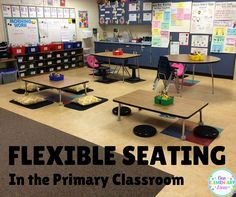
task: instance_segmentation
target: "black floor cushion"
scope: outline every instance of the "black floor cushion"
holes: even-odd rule
[[[99,79],[100,80],[95,80],[95,82],[103,83],[106,84],[110,84],[118,81],[120,80],[107,78],[107,80]]]
[[[78,92],[72,91],[74,90],[67,89],[63,89],[63,91],[70,93],[76,94],[80,95],[78,94],[85,94],[85,90],[82,90]],[[87,92],[91,92],[95,90],[88,88],[87,87]]]
[[[126,116],[131,114],[131,109],[129,107],[123,106],[122,106],[120,111],[120,115],[122,116]],[[114,109],[112,111],[114,115],[118,115],[118,107],[114,107],[116,108],[112,108]]]
[[[146,80],[139,78],[132,78],[132,77],[124,80],[129,83],[136,83],[146,81]]]
[[[18,94],[25,94],[25,90],[20,88],[12,90],[14,92]],[[49,89],[48,87],[42,87],[44,88],[40,88],[39,91]],[[29,91],[30,90],[26,91],[30,93],[37,92],[37,90]]]
[[[28,105],[24,105],[13,100],[12,100],[9,102],[26,108],[31,109],[37,109],[42,107],[47,106],[54,103],[55,102],[46,100],[45,101],[34,104]]]
[[[79,104],[75,103],[72,102],[65,105],[64,106],[64,107],[80,111],[83,111],[91,108],[98,105],[103,103],[107,101],[108,101],[108,99],[99,97],[96,97],[101,99],[101,100],[100,102],[89,105],[84,106]]]
[[[208,138],[212,139],[216,138],[219,134],[219,132],[216,128],[209,126],[204,125],[200,125],[196,127],[195,127],[193,131],[194,135],[204,138]]]
[[[136,126],[133,130],[134,134],[140,137],[150,137],[154,136],[157,132],[155,128],[153,126],[147,125],[140,125]]]

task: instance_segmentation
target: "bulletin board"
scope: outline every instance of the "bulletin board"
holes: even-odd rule
[[[43,43],[59,42],[64,41],[72,41],[76,40],[76,27],[75,20],[73,19],[38,19],[39,27],[39,32],[40,42]]]
[[[38,23],[37,19],[33,19],[11,18],[12,19],[8,18],[10,19],[6,19],[6,27],[8,35],[9,44],[14,45],[18,45],[35,44],[39,43],[38,27]]]

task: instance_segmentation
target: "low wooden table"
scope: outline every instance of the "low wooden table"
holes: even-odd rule
[[[25,94],[28,94],[27,89],[27,83],[31,83],[40,85],[51,88],[56,89],[58,90],[59,96],[59,104],[60,106],[62,104],[61,99],[62,101],[62,95],[61,91],[66,88],[77,85],[82,84],[84,85],[85,90],[85,94],[87,94],[86,89],[86,83],[90,82],[88,81],[84,81],[80,79],[77,77],[65,76],[64,80],[60,81],[50,81],[48,75],[39,75],[41,76],[36,76],[24,78],[22,79],[25,83]]]
[[[137,59],[137,64],[139,64],[138,61],[138,57],[142,56],[139,54],[133,54],[127,53],[123,53],[123,55],[113,55],[113,52],[101,52],[97,53],[91,54],[98,57],[104,57],[109,59],[109,66],[110,64],[110,59],[112,58],[124,60],[122,62],[122,73],[123,71],[122,78],[124,83],[124,72],[126,72],[130,75],[128,71],[125,67],[127,60],[131,58],[137,58],[136,61]],[[140,73],[139,76],[140,78]]]
[[[199,112],[200,114],[200,120],[199,124],[203,125],[202,116],[202,109],[206,107],[208,103],[203,101],[197,100],[188,99],[179,97],[175,97],[174,100],[174,104],[167,106],[165,106],[154,104],[154,98],[156,94],[157,93],[143,90],[138,90],[133,92],[132,92],[117,98],[113,99],[113,101],[118,103],[118,120],[120,120],[120,110],[122,105],[126,105],[137,108],[162,114],[174,116],[179,118],[182,119],[182,139],[186,139],[185,132],[185,120],[190,118],[194,115]]]

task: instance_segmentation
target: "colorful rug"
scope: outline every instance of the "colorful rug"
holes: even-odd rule
[[[195,85],[201,81],[189,79],[184,79],[183,85],[186,86],[191,86]]]
[[[188,141],[197,144],[205,146],[209,146],[214,140],[215,139],[202,138],[194,135],[193,130],[198,124],[191,121],[186,121],[186,129],[185,133],[186,137],[186,141]],[[183,121],[179,120],[177,121],[162,131],[160,132],[163,134],[173,137],[181,139],[182,131],[182,122]],[[216,128],[219,132],[220,133],[224,130],[221,128]]]

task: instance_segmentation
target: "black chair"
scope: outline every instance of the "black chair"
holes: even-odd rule
[[[176,73],[176,69],[172,67],[171,66],[169,62],[167,57],[163,56],[160,56],[157,68],[157,75],[154,81],[153,86],[153,90],[155,90],[157,88],[158,84],[159,81],[162,80],[164,87],[162,91],[164,93],[168,93],[168,90],[172,80],[175,80],[175,86],[178,94],[179,92],[180,87],[179,84],[179,78]]]

